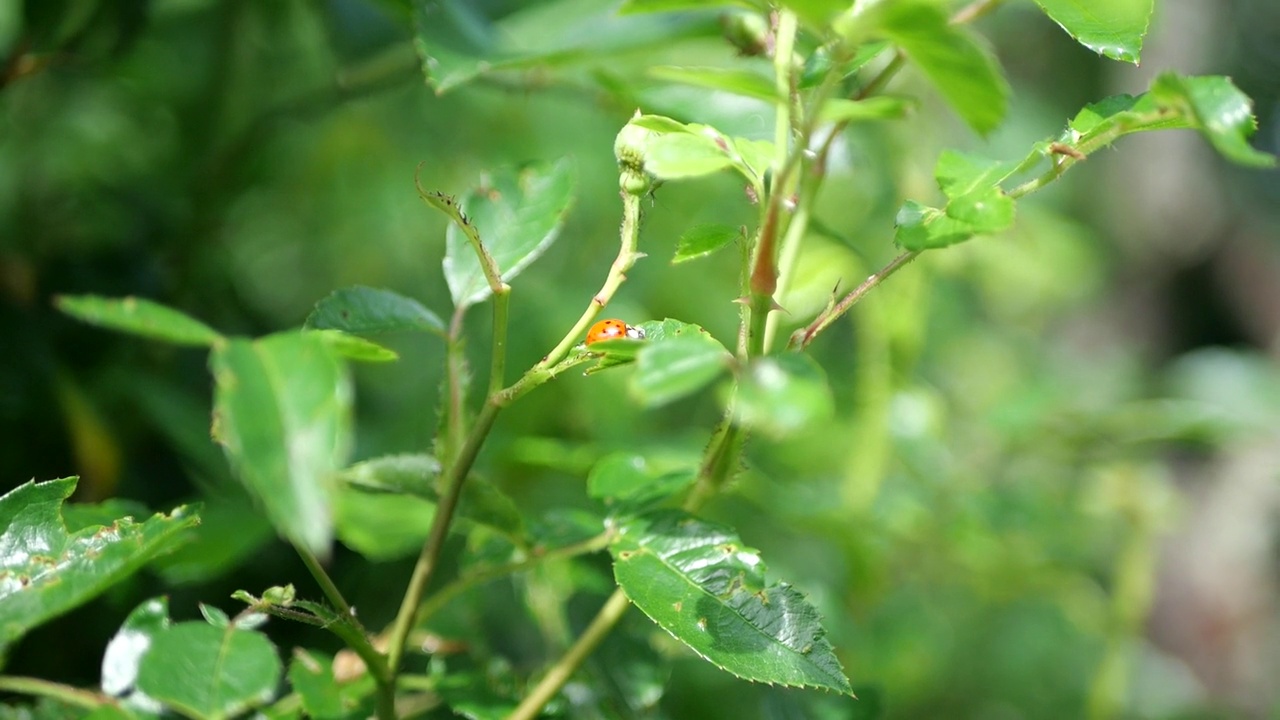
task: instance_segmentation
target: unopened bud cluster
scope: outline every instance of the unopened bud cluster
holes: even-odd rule
[[[629,123],[617,134],[614,148],[620,174],[620,188],[627,194],[638,196],[646,193],[652,188],[652,178],[645,169],[645,161],[647,144],[652,133],[648,129]]]

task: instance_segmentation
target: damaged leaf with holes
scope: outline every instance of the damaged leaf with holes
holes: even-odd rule
[[[660,511],[624,520],[611,550],[616,580],[631,601],[658,625],[715,665],[743,679],[788,686],[821,688],[851,695],[851,688],[821,624],[818,612],[801,593],[785,583],[767,584],[764,563],[756,550],[745,546],[734,531],[678,511]]]
[[[0,497],[0,574],[0,652],[35,627],[90,600],[134,572],[159,555],[177,547],[183,540],[180,532],[195,525],[199,518],[185,506],[167,514],[159,513],[142,521],[126,516],[108,525],[92,525],[69,533],[63,518],[63,503],[76,487],[75,477],[39,483],[28,482]]]

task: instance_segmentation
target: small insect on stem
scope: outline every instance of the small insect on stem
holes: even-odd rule
[[[638,340],[646,338],[644,330],[638,327],[628,325],[621,320],[613,319],[607,319],[598,322],[591,327],[586,337],[586,344],[590,345],[596,342],[613,339],[629,339]]]

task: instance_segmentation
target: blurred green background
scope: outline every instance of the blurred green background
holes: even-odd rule
[[[794,583],[818,605],[861,703],[743,684],[680,651],[637,616],[619,636],[654,645],[655,664],[632,675],[667,685],[649,717],[827,717],[1134,718],[1280,717],[1280,367],[1280,174],[1232,169],[1192,132],[1129,137],[1021,205],[1015,231],[925,255],[889,281],[813,347],[837,394],[838,420],[785,443],[754,441],[737,492],[707,510],[764,552],[773,576]],[[611,142],[636,107],[761,138],[773,132],[769,109],[729,95],[663,84],[645,75],[650,64],[746,65],[722,39],[715,13],[614,19],[612,3],[576,1],[401,4],[368,0],[28,0],[0,4],[0,486],[80,474],[77,499],[159,510],[193,499],[206,503],[200,540],[150,573],[30,635],[10,657],[6,671],[94,686],[104,644],[137,601],[166,592],[177,617],[194,617],[198,600],[233,609],[229,592],[288,582],[315,596],[303,567],[248,508],[207,433],[211,390],[203,354],[95,330],[56,313],[50,300],[59,293],[135,294],[170,304],[228,333],[261,334],[299,325],[319,298],[349,284],[388,287],[449,312],[440,266],[445,221],[420,203],[412,183],[459,194],[488,167],[571,156],[579,173],[578,199],[558,242],[513,284],[510,369],[535,363],[578,317],[614,258],[620,209]],[[1010,2],[977,26],[994,44],[1015,88],[1009,118],[992,138],[973,137],[909,70],[890,89],[924,98],[906,123],[860,126],[839,143],[783,326],[811,319],[837,282],[847,289],[892,257],[892,216],[904,198],[932,199],[932,164],[944,146],[1010,159],[1059,130],[1082,105],[1119,92],[1140,92],[1158,71],[1228,75],[1255,100],[1261,149],[1280,147],[1280,6],[1272,0],[1171,0],[1159,4],[1140,68],[1103,60],[1077,46],[1030,3]],[[590,466],[614,450],[675,459],[697,457],[719,412],[708,394],[644,413],[628,402],[625,370],[557,379],[501,416],[479,469],[520,501],[530,518],[558,522],[548,511],[591,507],[582,486]],[[737,258],[730,252],[674,267],[668,262],[682,229],[699,222],[752,223],[755,212],[731,176],[662,186],[648,210],[639,262],[608,312],[630,322],[670,317],[701,324],[731,347],[736,331]],[[357,367],[358,458],[431,448],[442,346],[435,338],[400,337],[398,364]],[[538,643],[539,610],[509,611],[545,592],[581,624],[607,591],[607,564],[583,561],[587,579],[550,571],[487,589],[479,608],[457,622],[529,673],[554,650]],[[479,79],[439,96],[426,84],[413,45],[414,35],[443,47],[582,48],[568,63]],[[332,572],[371,627],[391,619],[413,556],[371,562],[340,548]],[[483,307],[468,314],[472,367],[486,368],[488,314]],[[269,630],[282,648],[330,641],[277,621]],[[607,647],[595,669],[613,673]]]

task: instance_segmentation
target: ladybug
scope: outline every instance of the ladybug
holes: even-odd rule
[[[586,344],[589,345],[600,341],[614,339],[643,339],[645,335],[644,331],[640,328],[628,325],[620,320],[614,319],[607,319],[598,322],[592,326],[586,337]]]

